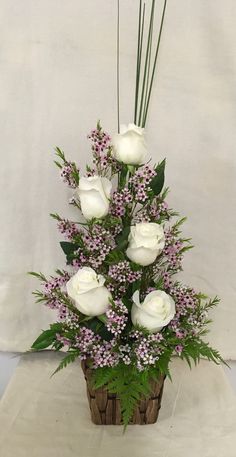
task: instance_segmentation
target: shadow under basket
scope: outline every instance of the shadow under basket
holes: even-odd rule
[[[116,394],[109,393],[105,387],[94,390],[91,387],[91,381],[93,370],[87,366],[86,361],[82,361],[81,365],[83,370],[87,386],[87,393],[91,414],[91,419],[94,424],[101,425],[122,425],[120,401]],[[151,390],[150,397],[142,399],[140,401],[129,424],[136,424],[143,425],[156,423],[161,405],[165,376],[161,374],[157,381],[151,381]]]

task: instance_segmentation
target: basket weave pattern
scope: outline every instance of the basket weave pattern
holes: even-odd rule
[[[87,366],[84,360],[81,365],[83,370],[87,386],[87,393],[91,414],[91,419],[94,424],[101,425],[122,425],[120,401],[115,394],[109,394],[105,387],[94,390],[91,387],[92,370]],[[165,376],[161,375],[157,381],[152,381],[151,386],[151,393],[149,398],[141,399],[129,424],[138,424],[142,425],[155,423],[157,420],[160,408]]]

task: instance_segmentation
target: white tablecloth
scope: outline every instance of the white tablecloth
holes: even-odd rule
[[[236,404],[235,397],[222,368],[204,361],[190,372],[184,363],[177,359],[172,363],[173,383],[166,381],[160,415],[157,424],[145,426],[129,426],[124,436],[122,426],[98,426],[91,424],[83,376],[78,363],[71,365],[50,379],[51,374],[63,355],[50,352],[25,356],[21,361],[0,403],[0,457],[127,457],[131,455],[138,457],[196,457],[235,457],[236,439]]]

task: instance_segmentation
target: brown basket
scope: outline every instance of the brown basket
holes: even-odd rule
[[[121,414],[120,401],[115,394],[109,394],[106,388],[101,388],[94,390],[91,387],[92,370],[87,366],[85,360],[81,364],[84,374],[87,386],[87,393],[91,414],[91,419],[94,424],[101,425],[122,425]],[[147,424],[154,424],[157,420],[161,405],[161,401],[163,390],[165,377],[161,374],[158,381],[152,381],[151,385],[152,387],[151,394],[149,398],[142,399],[139,403],[129,424],[138,424],[142,425]]]

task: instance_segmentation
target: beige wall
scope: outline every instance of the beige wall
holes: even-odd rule
[[[40,329],[46,327],[49,320],[53,319],[52,312],[34,304],[31,291],[38,283],[25,275],[28,270],[39,270],[50,273],[64,262],[58,243],[59,239],[54,222],[47,216],[51,211],[73,218],[74,210],[66,205],[70,192],[59,180],[53,162],[53,147],[57,145],[64,149],[69,157],[78,160],[83,167],[88,157],[89,151],[86,135],[99,118],[106,129],[112,133],[116,128],[115,70],[116,62],[116,0],[0,0],[1,20],[0,106],[1,112],[1,172],[0,303],[0,350],[20,350],[28,348]],[[183,233],[188,237],[192,236],[195,249],[186,255],[184,280],[210,294],[222,296],[221,306],[213,314],[214,320],[210,340],[228,358],[236,358],[235,247],[236,213],[235,209],[236,179],[235,129],[236,111],[235,81],[236,65],[236,4],[234,0],[169,0],[149,120],[147,128],[150,153],[155,162],[167,156],[167,184],[171,189],[169,203],[182,214],[189,216]],[[121,122],[132,122],[137,9],[139,1],[121,0]]]

